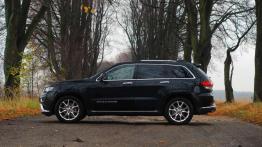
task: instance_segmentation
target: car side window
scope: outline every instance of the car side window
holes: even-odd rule
[[[166,66],[166,76],[169,78],[193,78],[192,74],[191,73],[190,74],[188,70],[181,66]]]
[[[138,65],[137,69],[136,78],[137,79],[145,79],[160,78],[165,78],[165,73],[166,75],[164,68],[164,66],[156,65]]]
[[[180,66],[162,65],[138,65],[136,75],[136,79],[149,79],[166,78],[193,78],[192,74],[190,74],[188,70],[181,66]]]
[[[134,75],[135,67],[135,65],[122,65],[118,66],[107,72],[107,77],[106,75],[105,80],[120,80],[129,79],[133,79]]]

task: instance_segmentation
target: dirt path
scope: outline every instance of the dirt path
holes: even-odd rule
[[[58,123],[55,117],[51,117],[37,116],[39,117],[21,118],[15,120],[1,121],[0,124],[0,146],[23,146],[21,147],[36,146],[42,147],[49,146],[66,146],[70,147],[79,146],[88,147],[86,146],[94,147],[98,146],[107,147],[123,147],[128,146],[132,147],[177,146],[181,147],[184,146],[230,146],[237,147],[241,146],[245,147],[254,146],[262,146],[262,127],[243,122],[238,120],[224,117],[195,116],[191,125],[179,126],[168,125],[162,117],[114,117],[110,116],[102,117],[88,117],[80,123],[76,124],[64,124]]]

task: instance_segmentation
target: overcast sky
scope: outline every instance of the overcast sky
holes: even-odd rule
[[[251,45],[242,45],[233,55],[234,65],[235,67],[233,79],[233,86],[234,90],[239,91],[253,91],[254,83],[254,52],[255,44]],[[125,34],[119,25],[115,21],[115,24],[112,24],[111,33],[108,39],[108,43],[109,45],[106,49],[105,56],[105,60],[111,60],[109,61],[115,60],[116,55],[123,52],[127,52],[129,45]],[[213,44],[216,48],[212,50],[218,50],[216,49],[219,48],[219,54],[220,54],[218,58],[212,58],[211,64],[212,68],[211,67],[208,73],[214,83],[214,90],[224,90],[224,78],[223,80],[224,67],[225,51],[226,49]],[[0,39],[0,49],[2,55],[3,53],[3,49],[5,41],[3,36]],[[214,51],[212,56],[216,55],[217,57],[218,53]],[[0,59],[0,68],[2,71],[2,64]],[[0,81],[4,81],[1,73],[0,75],[1,79]],[[1,23],[5,20],[1,17],[0,21]]]
[[[234,70],[233,83],[233,87],[235,91],[245,91],[252,92],[254,87],[254,59],[255,45],[242,45],[239,49],[232,54],[234,62]],[[109,42],[110,46],[107,47],[105,54],[105,60],[107,60],[114,61],[117,54],[128,51],[128,46],[129,46],[126,35],[125,34],[121,29],[121,28],[116,25],[115,28],[111,30],[114,30],[109,37]],[[213,56],[217,56],[218,52],[220,53],[219,57],[213,58],[212,59],[211,64],[212,64],[210,68],[209,69],[208,74],[211,78],[214,83],[214,89],[217,90],[224,90],[224,68],[225,52],[225,48],[220,47],[219,51],[215,51],[212,52]],[[217,50],[217,47],[212,50]]]

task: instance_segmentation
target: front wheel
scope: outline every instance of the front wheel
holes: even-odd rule
[[[70,123],[73,122],[77,122],[84,118],[85,114],[84,111],[84,107],[81,101],[78,99],[72,96],[67,96],[60,98],[57,102],[55,108],[55,113],[57,118],[62,122]]]
[[[165,113],[164,115],[166,119],[167,119],[169,123],[178,125],[187,124],[190,122],[193,116],[193,106],[191,102],[187,99],[183,98],[175,98],[171,100],[167,103],[167,104],[165,108]]]

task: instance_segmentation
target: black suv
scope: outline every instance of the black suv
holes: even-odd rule
[[[212,93],[213,84],[204,72],[195,65],[184,61],[177,61],[145,60],[147,61],[132,62],[117,64],[107,70],[87,79],[60,82],[46,87],[40,99],[41,105],[42,113],[48,116],[55,114],[60,121],[65,122],[76,122],[81,120],[87,115],[131,115],[135,116],[139,115],[150,116],[164,116],[171,124],[186,124],[190,122],[194,114],[206,114],[209,112],[214,112],[216,109]]]

